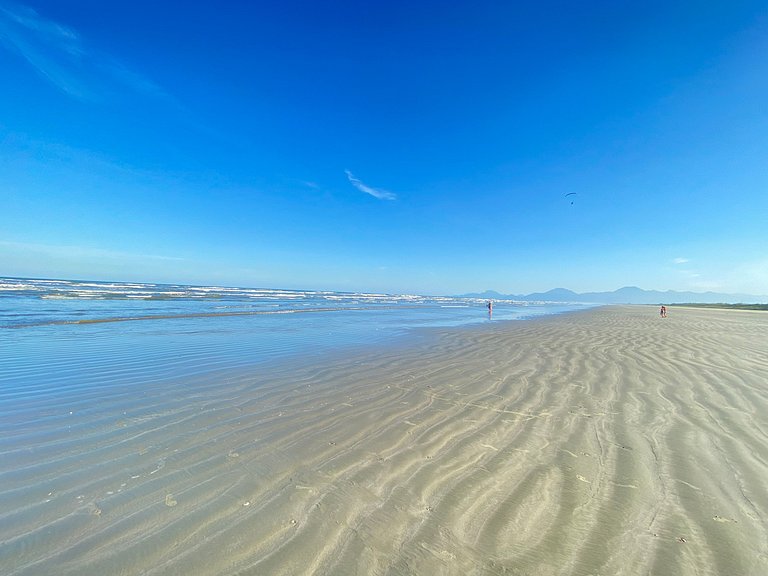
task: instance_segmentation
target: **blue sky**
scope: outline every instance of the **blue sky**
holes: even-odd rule
[[[768,5],[761,1],[695,2],[364,2],[182,2],[77,0],[0,2],[0,275],[443,294],[486,290],[521,294],[563,286],[577,291],[612,290],[629,284],[651,289],[768,293]]]

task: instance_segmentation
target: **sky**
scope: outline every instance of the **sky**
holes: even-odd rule
[[[518,295],[562,286],[578,292],[613,290],[621,287],[768,294],[768,5],[763,1],[462,1],[203,1],[0,0],[0,275],[11,276],[423,294],[457,294],[487,290]]]

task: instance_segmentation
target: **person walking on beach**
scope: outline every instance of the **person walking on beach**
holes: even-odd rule
[[[667,317],[667,313],[666,308],[664,305],[661,305],[660,312],[660,316],[661,318],[665,318]]]

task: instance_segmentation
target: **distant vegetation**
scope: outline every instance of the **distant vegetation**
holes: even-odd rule
[[[768,304],[748,304],[738,303],[734,304],[720,303],[678,303],[673,306],[693,307],[710,308],[726,309],[749,310],[757,310],[768,311]]]

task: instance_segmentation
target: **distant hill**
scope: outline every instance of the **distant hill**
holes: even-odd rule
[[[577,293],[564,288],[556,288],[546,292],[523,295],[503,294],[490,290],[480,293],[462,294],[463,297],[503,300],[596,303],[607,304],[674,304],[697,303],[715,304],[719,303],[732,304],[741,303],[745,304],[768,303],[768,296],[760,296],[744,294],[731,294],[711,292],[690,292],[645,290],[637,287],[624,287],[611,292],[597,292]]]

